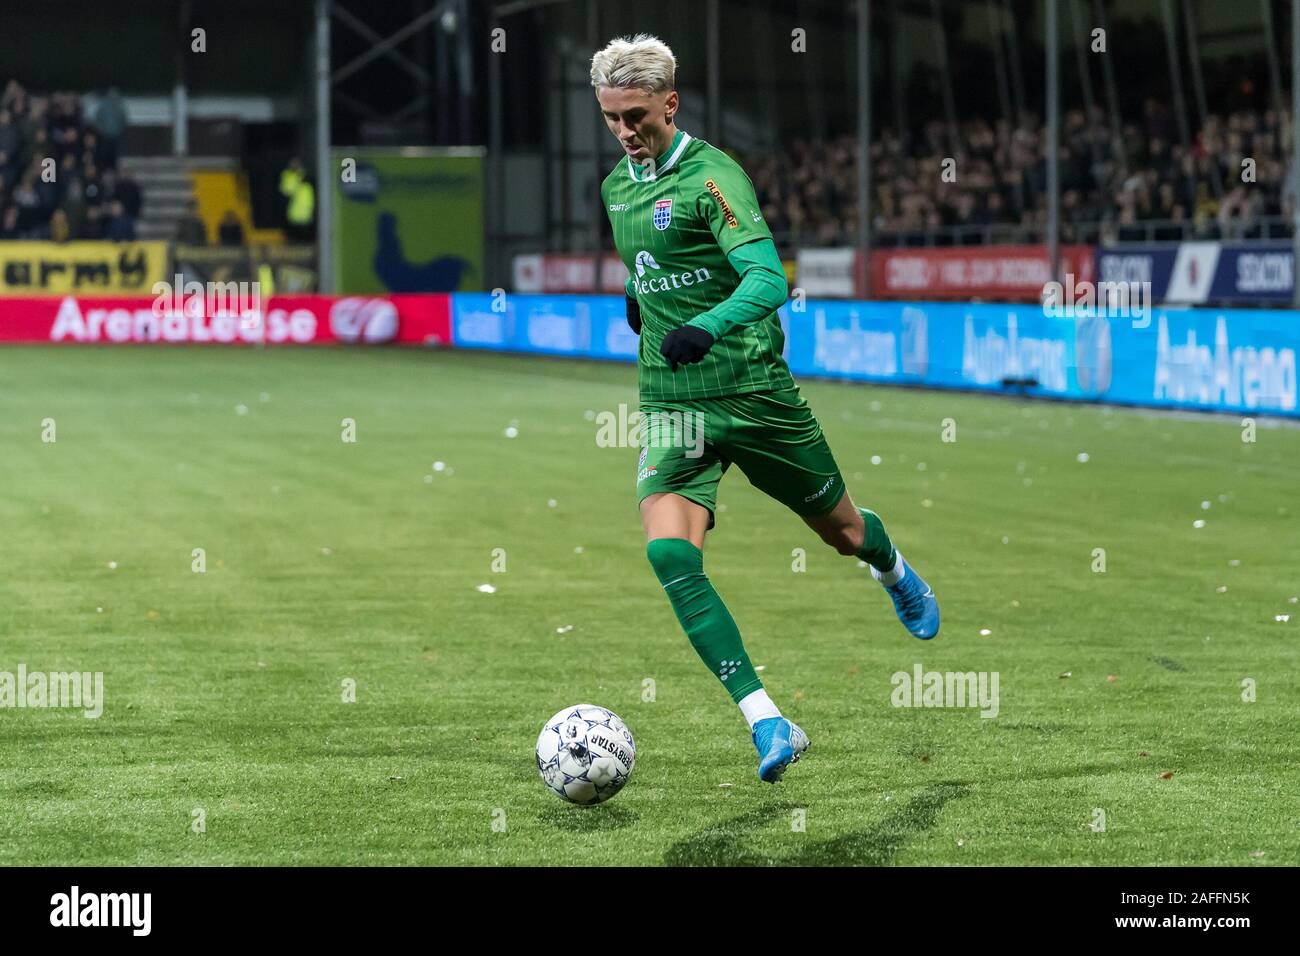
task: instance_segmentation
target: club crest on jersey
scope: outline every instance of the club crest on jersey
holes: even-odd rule
[[[671,222],[672,210],[672,199],[663,199],[655,202],[653,213],[652,221],[655,228],[661,231],[666,230]]]

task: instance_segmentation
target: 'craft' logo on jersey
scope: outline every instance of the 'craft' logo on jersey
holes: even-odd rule
[[[672,199],[663,199],[655,202],[652,219],[653,224],[655,228],[661,231],[666,230],[671,222],[672,210]]]
[[[634,262],[638,279],[634,280],[633,285],[639,294],[647,295],[652,293],[684,288],[705,282],[711,278],[709,270],[703,267],[690,271],[655,277],[643,278],[650,269],[657,270],[661,268],[648,251],[642,250],[636,254]]]
[[[704,184],[710,193],[717,201],[723,213],[729,228],[738,228],[738,221],[728,202],[724,198],[714,180],[710,179]]]

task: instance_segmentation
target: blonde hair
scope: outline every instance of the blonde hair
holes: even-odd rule
[[[647,34],[638,34],[630,38],[620,37],[611,41],[593,56],[590,73],[592,86],[597,88],[606,87],[640,89],[652,94],[669,91],[675,88],[676,59],[670,48],[657,37]]]

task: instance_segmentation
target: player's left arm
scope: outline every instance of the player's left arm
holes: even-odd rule
[[[728,260],[740,277],[740,283],[727,299],[666,335],[660,349],[673,368],[700,360],[717,340],[735,330],[763,321],[784,303],[788,296],[788,284],[770,231],[761,216],[752,184],[739,168],[722,170],[706,181],[698,203],[698,208]]]
[[[740,283],[730,296],[721,303],[691,320],[686,324],[705,330],[717,340],[735,329],[755,324],[765,319],[787,301],[789,284],[772,238],[757,239],[735,248],[726,256],[741,278]]]

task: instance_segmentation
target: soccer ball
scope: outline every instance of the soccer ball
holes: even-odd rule
[[[635,745],[632,736],[620,718],[608,709],[588,704],[579,704],[560,711],[547,721],[538,738],[536,750],[537,767],[546,786],[560,798],[579,805],[590,806],[612,798],[628,781],[635,759]]]

